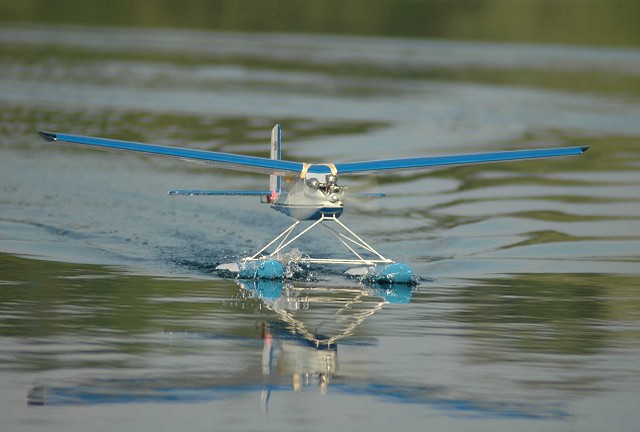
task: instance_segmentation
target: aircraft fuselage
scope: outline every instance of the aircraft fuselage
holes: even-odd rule
[[[345,189],[336,185],[336,176],[307,174],[306,178],[288,179],[282,182],[283,189],[270,203],[273,209],[297,220],[319,220],[323,215],[339,217],[343,212],[344,207],[342,199]]]

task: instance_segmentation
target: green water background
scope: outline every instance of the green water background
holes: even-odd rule
[[[241,32],[291,32],[372,36],[392,36],[486,41],[617,46],[640,46],[640,5],[635,0],[527,0],[523,1],[501,0],[338,0],[316,1],[264,0],[195,0],[187,2],[172,0],[117,0],[98,4],[73,0],[48,1],[44,0],[27,0],[19,2],[0,1],[0,20],[4,22],[21,23],[102,25],[187,28]]]

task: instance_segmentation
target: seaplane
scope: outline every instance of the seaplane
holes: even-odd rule
[[[293,243],[318,226],[324,226],[351,253],[349,258],[323,258],[306,256],[304,261],[310,264],[320,264],[360,266],[362,279],[373,283],[416,284],[416,278],[410,266],[385,257],[339,220],[344,210],[344,200],[348,193],[347,187],[338,184],[338,178],[353,176],[381,176],[406,171],[416,171],[464,165],[578,155],[583,154],[589,147],[563,147],[502,151],[483,153],[330,163],[308,163],[282,159],[281,127],[278,123],[272,128],[270,154],[269,158],[126,141],[43,131],[38,132],[46,142],[63,143],[104,150],[120,151],[176,159],[216,168],[270,175],[269,190],[172,190],[167,193],[174,196],[258,196],[263,204],[268,204],[274,210],[295,219],[290,226],[254,254],[244,257],[239,262],[219,265],[219,270],[232,272],[242,279],[282,279],[285,275],[283,260]],[[372,197],[384,197],[383,192],[360,195]],[[301,223],[306,221],[310,223],[306,228]]]

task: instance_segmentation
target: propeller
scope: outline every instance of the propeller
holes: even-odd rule
[[[343,198],[343,202],[350,207],[354,207],[364,213],[373,213],[378,211],[381,205],[379,201],[387,195],[384,193],[380,192],[378,177],[374,176],[363,176],[358,178],[358,182],[352,186],[348,186]]]

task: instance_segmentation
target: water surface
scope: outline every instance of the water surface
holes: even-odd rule
[[[632,430],[637,422],[640,300],[639,108],[640,54],[637,50],[284,34],[256,35],[177,30],[5,26],[0,32],[0,146],[0,341],[0,404],[3,421],[10,429],[49,430],[177,429],[286,430],[360,427],[375,430],[422,428],[457,430]],[[283,124],[284,157],[302,161],[325,162],[555,146],[591,146],[582,157],[460,168],[374,179],[341,179],[344,184],[390,195],[381,201],[350,202],[342,220],[387,255],[411,265],[423,280],[411,290],[368,287],[343,277],[337,268],[312,269],[310,280],[243,286],[214,274],[215,265],[248,254],[290,222],[249,198],[233,200],[168,197],[167,189],[263,189],[265,177],[218,171],[173,162],[41,143],[39,129],[267,156],[270,129],[275,122]],[[332,244],[315,235],[303,247],[321,253]]]

